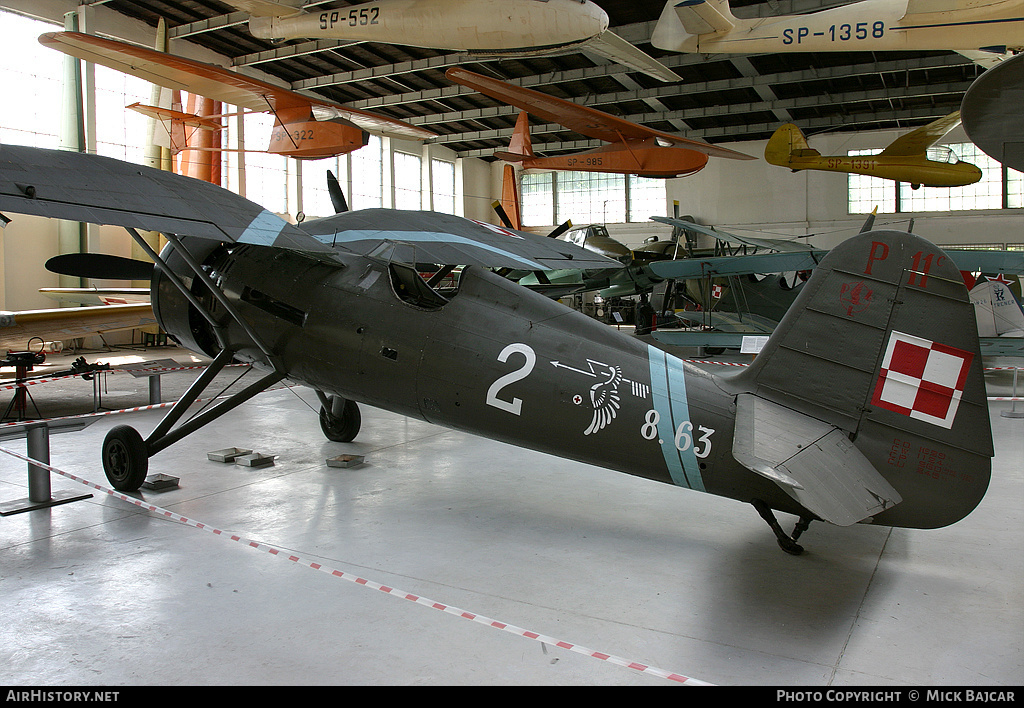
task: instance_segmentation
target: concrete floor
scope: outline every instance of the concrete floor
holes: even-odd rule
[[[289,551],[298,562],[165,517],[54,474],[53,490],[93,491],[92,499],[0,519],[0,684],[34,686],[326,684],[437,685],[666,685],[671,681],[521,635],[530,632],[715,684],[828,686],[874,685],[1019,686],[1024,680],[1024,420],[999,416],[1010,403],[990,403],[996,448],[992,484],[981,506],[965,520],[946,529],[926,531],[813,524],[801,540],[807,552],[798,558],[782,553],[767,526],[749,506],[491,442],[366,407],[358,443],[330,443],[320,433],[312,390],[288,388],[267,392],[151,459],[151,471],[180,476],[178,489],[140,494],[146,502],[198,522]],[[163,414],[160,410],[103,416],[83,431],[50,437],[52,465],[106,486],[98,455],[104,433],[125,422],[147,434]],[[32,387],[37,404],[91,409],[92,384],[76,380]],[[104,407],[146,405],[146,381],[111,373],[104,383]],[[0,453],[0,502],[27,496],[27,463]],[[278,456],[271,467],[250,468],[207,461],[206,452],[235,445]],[[374,582],[521,628],[508,632],[375,589]],[[363,467],[329,468],[324,461],[345,451],[366,455]],[[164,375],[165,399],[184,388],[195,374]],[[1010,372],[989,374],[990,396],[1008,392]],[[188,358],[179,350],[152,350],[136,358]],[[0,443],[0,447],[25,453],[24,439]],[[340,578],[309,565],[344,571]]]

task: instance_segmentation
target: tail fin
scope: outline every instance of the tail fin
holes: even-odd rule
[[[496,151],[493,157],[510,162],[519,162],[534,157],[529,130],[528,115],[526,111],[521,111],[518,117],[509,146],[508,151]]]
[[[512,229],[519,230],[522,228],[522,222],[518,183],[514,166],[506,164],[503,169],[502,196],[500,200],[500,204],[508,218]]]
[[[767,143],[765,150],[765,160],[771,164],[782,166],[791,166],[793,157],[820,157],[820,152],[809,147],[805,137],[796,125],[787,123],[778,128]]]
[[[736,440],[746,431],[745,453],[736,454],[740,463],[770,478],[821,518],[838,523],[852,523],[873,515],[874,524],[932,529],[956,522],[976,508],[988,486],[993,452],[981,355],[973,309],[959,271],[948,256],[930,242],[905,232],[873,231],[849,239],[826,255],[753,364],[728,382],[738,392]],[[779,421],[779,412],[793,420],[775,440],[765,440],[767,421]],[[799,443],[797,426],[831,433]],[[792,443],[788,460],[777,449],[786,441]],[[741,421],[739,404],[744,403],[745,421]],[[803,456],[803,465],[792,461]]]

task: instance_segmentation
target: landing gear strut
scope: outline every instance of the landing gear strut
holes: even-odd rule
[[[105,473],[112,486],[120,491],[137,491],[145,480],[148,467],[148,458],[152,456],[286,377],[283,372],[274,371],[216,405],[171,429],[213,379],[233,359],[233,351],[225,349],[219,354],[168,412],[147,439],[143,440],[138,432],[129,426],[116,426],[110,430],[104,440],[102,451],[102,460]]]
[[[762,500],[754,499],[751,503],[761,516],[768,524],[776,536],[779,545],[783,551],[792,555],[801,555],[804,549],[796,541],[808,527],[812,519],[808,517],[801,517],[795,527],[792,535],[787,535],[779,523],[772,510]]]

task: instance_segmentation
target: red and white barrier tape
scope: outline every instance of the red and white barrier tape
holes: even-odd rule
[[[601,652],[535,632],[448,605],[363,578],[349,572],[329,567],[267,544],[242,537],[216,528],[89,481],[50,465],[35,460],[0,446],[1,452],[67,478],[173,521],[212,533],[218,536],[290,561],[411,602],[523,637],[555,646],[649,675],[688,685],[713,685],[694,678],[609,654]]]

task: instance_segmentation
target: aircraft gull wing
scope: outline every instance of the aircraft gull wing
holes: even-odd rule
[[[254,111],[262,112],[309,105],[321,121],[323,116],[340,117],[367,131],[397,138],[423,140],[437,136],[432,132],[401,121],[308,96],[216,66],[126,43],[75,32],[56,32],[41,35],[38,40],[44,45],[78,58],[99,64],[171,89],[179,89]]]
[[[629,42],[609,31],[603,33],[587,41],[582,47],[586,51],[594,52],[625,66],[667,83],[679,82],[680,78],[676,73]]]
[[[655,130],[570,101],[566,101],[544,93],[506,83],[457,67],[447,69],[446,77],[454,82],[526,111],[535,116],[558,124],[592,138],[614,143],[629,139],[638,140],[655,138],[667,145],[689,149],[716,157],[749,160],[756,158],[739,152]]]
[[[771,253],[742,256],[727,256],[707,258],[683,258],[675,260],[655,261],[646,266],[657,275],[666,279],[686,279],[732,275],[775,273],[813,269],[825,254],[825,250],[813,250],[804,252]]]
[[[802,252],[815,250],[813,246],[804,243],[782,239],[773,239],[741,236],[699,225],[686,221],[669,217],[651,216],[651,220],[677,227],[692,230],[735,245],[747,245],[770,249],[782,252]]]
[[[331,249],[281,218],[256,204],[208,182],[156,169],[89,154],[12,145],[0,145],[0,210],[76,221],[174,233],[223,241],[277,246],[293,250],[331,253]]]
[[[736,424],[733,442],[733,456],[745,467],[773,481],[806,508],[825,521],[842,526],[851,525],[902,502],[902,497],[875,469],[869,460],[856,448],[843,431],[831,425],[791,409],[744,392],[737,396]]]
[[[424,263],[443,265],[475,265],[491,268],[510,268],[529,271],[564,269],[621,268],[623,264],[561,240],[509,229],[436,212],[383,209],[367,209],[345,213],[303,224],[304,229],[326,245],[336,245],[356,253],[409,264]]]
[[[879,155],[883,156],[909,156],[925,154],[926,150],[959,124],[960,120],[960,111],[953,113],[907,133],[899,137],[886,147]]]

